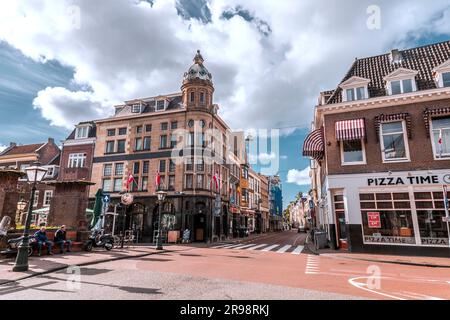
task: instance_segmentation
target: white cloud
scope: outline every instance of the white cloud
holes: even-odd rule
[[[295,169],[289,170],[287,177],[287,182],[301,186],[309,185],[311,183],[309,174],[310,172],[310,168],[308,167],[301,171]]]
[[[0,144],[0,152],[4,151],[8,146]]]
[[[448,23],[450,14],[448,0],[436,0],[432,2],[400,0],[394,2],[385,0],[378,1],[382,18],[381,31],[370,31],[366,26],[368,2],[360,1],[331,2],[327,0],[311,1],[212,0],[208,2],[212,23],[204,24],[196,20],[185,21],[177,13],[174,0],[155,1],[153,7],[146,1],[126,0],[109,1],[103,0],[42,0],[30,1],[10,0],[0,2],[0,38],[36,60],[55,59],[75,70],[73,82],[76,87],[89,88],[87,92],[78,91],[70,93],[59,88],[48,88],[38,94],[34,104],[53,125],[67,127],[81,119],[104,116],[112,112],[112,104],[126,100],[179,91],[182,75],[188,68],[196,49],[202,49],[206,65],[212,74],[216,90],[215,99],[221,106],[220,112],[232,128],[245,128],[249,126],[262,128],[283,127],[295,125],[309,126],[319,91],[335,88],[350,66],[355,56],[359,57],[383,53],[395,47],[401,48],[412,45],[415,37],[432,32],[449,33]],[[257,24],[248,22],[238,15],[228,20],[221,18],[223,11],[238,6],[242,6],[259,21],[265,21],[271,31],[268,36],[262,34]],[[293,130],[283,130],[287,136]],[[79,17],[72,15],[79,12]]]

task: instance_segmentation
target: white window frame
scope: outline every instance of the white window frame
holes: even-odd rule
[[[75,139],[84,139],[88,138],[89,134],[89,130],[90,126],[78,126],[80,127],[76,127],[75,135]]]
[[[388,87],[389,95],[391,96],[395,96],[395,95],[412,93],[417,91],[417,86],[415,78],[404,78],[402,79],[398,79],[392,80],[388,82]],[[407,92],[405,93],[403,85],[403,81],[407,81],[405,80],[411,80],[412,86],[412,92]],[[393,94],[392,85],[393,82],[398,82],[396,81],[400,82],[400,88],[401,92],[397,94]]]
[[[443,156],[442,158],[438,157],[438,149],[436,145],[434,139],[433,130],[433,118],[431,118],[430,121],[430,138],[432,146],[434,160],[439,161],[443,161],[441,160],[448,161],[450,158],[450,154],[443,154]],[[450,131],[450,126],[449,129]]]
[[[49,207],[50,205],[51,198],[53,197],[53,190],[45,190],[44,195],[43,203],[43,207]]]
[[[166,100],[165,100],[159,99],[161,100],[157,100],[155,104],[155,110],[158,111],[165,111],[167,107],[167,103]],[[162,109],[158,109],[158,102],[160,102],[163,101],[164,105]]]
[[[349,162],[345,162],[344,151],[343,147],[344,143],[344,141],[342,141],[341,140],[340,145],[341,165],[344,166],[367,165],[365,142],[364,139],[361,139],[362,148],[363,160],[364,161]]]
[[[113,180],[110,178],[104,178],[106,179],[102,179],[102,188],[104,192],[111,192],[111,190],[113,186]],[[110,186],[109,184],[110,188],[107,190],[103,187],[105,186],[104,182],[107,181],[108,179]]]
[[[134,104],[132,105],[131,106],[131,113],[141,113],[142,106],[140,105],[142,104]]]
[[[441,88],[444,88],[444,78],[443,80],[444,74],[449,74],[450,76],[450,69],[449,71],[445,71],[440,73],[439,76],[439,85],[437,85]],[[450,88],[450,86],[445,87],[448,88]]]
[[[39,203],[39,190],[36,190],[35,192],[33,204],[33,208],[37,207]]]
[[[71,153],[70,155],[69,153],[68,166],[70,168],[84,168],[86,163],[86,154],[84,153]]]
[[[382,157],[382,162],[385,163],[394,163],[409,162],[412,160],[410,159],[409,144],[408,137],[406,128],[406,124],[405,120],[401,120],[399,121],[395,121],[385,122],[380,124],[380,142]],[[398,159],[386,159],[385,154],[385,149],[383,135],[383,124],[393,123],[397,123],[395,122],[401,122],[402,124],[403,137],[405,146],[406,158]],[[391,134],[387,134],[390,135],[395,134],[397,133],[393,133]]]
[[[371,81],[368,79],[363,78],[355,76],[354,76],[349,79],[341,84],[340,87],[342,90],[342,101],[345,102],[352,102],[365,100],[369,98],[368,85]],[[348,100],[347,94],[347,90],[352,90],[355,98],[354,100]],[[362,99],[358,99],[357,94],[357,89],[360,89],[358,88],[363,88],[363,93],[364,91],[363,97]]]
[[[357,86],[359,87],[349,88],[345,89],[345,101],[348,102],[359,101],[367,99],[368,94],[367,93],[367,86]],[[355,99],[351,100],[348,99],[347,91],[349,90],[352,90]],[[362,88],[363,90],[363,97],[360,99],[358,99],[357,90],[359,89]]]

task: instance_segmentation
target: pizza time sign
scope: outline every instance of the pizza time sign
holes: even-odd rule
[[[439,176],[435,175],[431,175],[429,176],[420,176],[398,177],[376,178],[371,178],[367,179],[368,186],[388,186],[411,185],[421,185],[440,184]]]

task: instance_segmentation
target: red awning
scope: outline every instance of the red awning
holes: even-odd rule
[[[323,159],[325,152],[324,135],[323,131],[323,127],[310,133],[305,140],[303,146],[303,156],[306,157],[310,157],[314,159],[319,160]]]
[[[357,140],[364,139],[366,135],[365,132],[365,119],[356,119],[354,120],[348,120],[336,122],[335,129],[336,127],[336,141],[352,141]]]

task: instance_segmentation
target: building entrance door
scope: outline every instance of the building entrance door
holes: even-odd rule
[[[334,199],[334,205],[336,224],[336,228],[337,244],[340,249],[348,250],[348,241],[347,237],[348,237],[347,227],[345,213],[345,204],[343,195],[335,195],[333,201]]]
[[[204,242],[205,240],[206,221],[206,217],[205,214],[196,214],[194,217],[194,241],[199,242]]]

